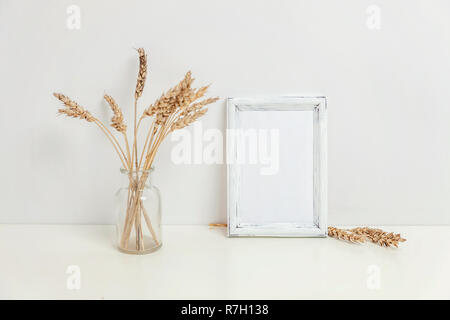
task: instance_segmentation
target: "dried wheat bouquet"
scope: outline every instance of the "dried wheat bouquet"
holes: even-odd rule
[[[104,98],[110,107],[113,114],[110,125],[116,132],[117,136],[100,120],[73,100],[61,93],[54,93],[55,97],[63,103],[63,107],[58,110],[59,114],[88,121],[96,125],[105,135],[112,145],[120,160],[122,165],[128,172],[130,187],[125,225],[122,235],[121,245],[124,247],[128,246],[128,239],[133,226],[138,230],[142,228],[141,217],[148,218],[139,203],[140,191],[148,178],[148,172],[152,165],[159,147],[165,138],[173,131],[188,126],[206,113],[208,105],[218,100],[218,97],[199,100],[205,96],[208,86],[197,88],[192,87],[193,79],[190,70],[177,85],[161,95],[155,102],[144,109],[138,117],[138,102],[142,95],[147,77],[147,56],[143,48],[137,50],[139,57],[139,68],[134,96],[134,115],[131,139],[128,138],[127,126],[121,109],[115,100],[109,95],[105,94]],[[140,142],[137,140],[139,130],[146,130],[145,140]],[[143,248],[143,240],[138,238],[141,233],[137,232],[137,238],[136,245],[138,250]],[[123,140],[121,144],[119,140]]]

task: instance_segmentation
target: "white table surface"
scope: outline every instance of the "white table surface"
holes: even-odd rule
[[[360,245],[350,244],[330,238],[226,238],[225,228],[210,228],[206,226],[164,226],[163,247],[157,252],[142,256],[127,255],[119,252],[114,245],[116,229],[112,226],[24,225],[0,225],[0,299],[227,299],[327,299],[332,298],[381,299],[404,298],[422,299],[437,298],[450,298],[450,227],[385,227],[386,231],[400,232],[409,240],[396,249],[381,248],[370,243]],[[81,277],[80,288],[69,290],[67,286],[68,267],[73,265],[79,267]]]

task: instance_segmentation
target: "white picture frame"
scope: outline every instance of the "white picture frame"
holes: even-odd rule
[[[265,98],[227,98],[227,193],[228,237],[325,237],[327,233],[327,105],[325,96],[297,96],[293,97]],[[281,167],[276,175],[267,178],[258,176],[251,164],[239,162],[239,158],[244,158],[248,150],[244,147],[248,131],[253,125],[255,132],[274,133],[279,132],[278,152],[280,157],[279,162]]]

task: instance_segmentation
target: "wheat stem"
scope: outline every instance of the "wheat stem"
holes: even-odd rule
[[[135,155],[135,159],[136,171],[138,167],[137,150],[138,149],[137,142],[137,99],[136,97],[134,104],[134,143],[135,147],[134,148]]]
[[[143,211],[143,215],[146,222],[146,224],[157,246],[158,245],[159,245],[156,234],[152,226],[151,220],[150,219],[148,215],[144,205],[142,204],[142,200],[140,200],[141,202],[141,207]]]
[[[97,123],[105,129],[105,130],[114,141],[115,142],[123,157],[123,158],[127,160],[127,158],[125,154],[118,141],[112,133],[99,119],[95,118],[94,118]]]
[[[152,121],[152,123],[150,128],[148,131],[143,148],[141,154],[138,167],[140,169],[144,156],[145,152],[149,142],[150,140],[150,144],[149,146],[150,148],[151,144],[150,136],[153,131],[155,122],[156,121]]]
[[[131,166],[130,165],[131,158],[129,144],[128,140],[127,135],[124,131],[123,133],[124,139],[127,153],[128,157],[127,161],[128,163],[128,170]]]
[[[117,147],[114,141],[116,139],[112,139],[113,137],[111,138],[110,133],[108,135],[107,128],[105,131],[105,127],[101,122],[101,121],[95,118],[94,118],[93,122],[97,124],[97,125],[104,133],[110,141],[111,142],[119,157],[124,167],[124,168],[128,169],[128,167],[125,160],[122,157],[121,153],[118,148],[119,147],[120,149],[120,146]],[[123,155],[123,150],[122,153]]]

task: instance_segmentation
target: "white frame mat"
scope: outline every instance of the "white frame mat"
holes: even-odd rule
[[[312,210],[311,224],[301,224],[293,222],[277,222],[277,212],[273,212],[273,219],[270,223],[254,224],[240,224],[240,189],[242,183],[240,177],[242,168],[237,162],[238,152],[237,143],[227,136],[227,203],[228,225],[228,237],[253,237],[257,236],[280,237],[325,237],[327,233],[327,106],[325,96],[317,96],[309,97],[299,96],[297,97],[262,98],[227,98],[227,132],[241,129],[241,125],[238,119],[240,112],[257,111],[295,111],[299,112],[312,111],[312,142],[310,142],[312,153],[311,159],[312,179],[312,187],[308,197],[312,194],[313,199],[310,200]],[[272,201],[277,201],[277,194],[275,193]],[[299,125],[298,130],[303,130]]]

